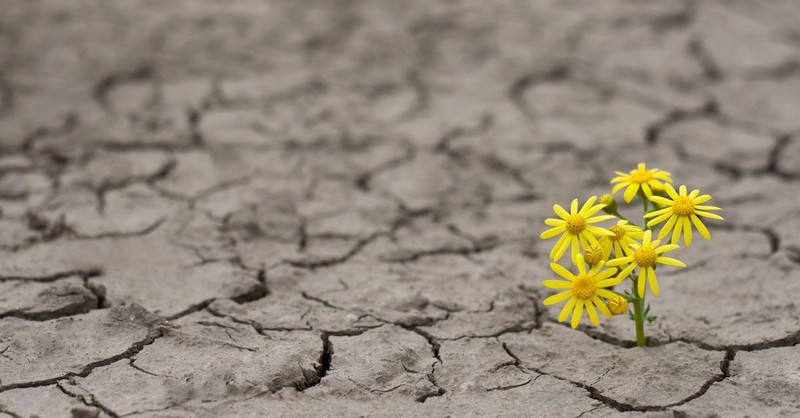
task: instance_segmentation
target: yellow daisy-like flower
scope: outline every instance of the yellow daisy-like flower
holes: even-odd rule
[[[621,281],[626,277],[637,267],[639,267],[639,274],[637,282],[637,290],[640,297],[644,297],[645,291],[645,283],[649,282],[650,288],[654,296],[658,296],[659,292],[658,284],[654,268],[657,263],[677,266],[682,267],[687,267],[684,263],[676,259],[660,255],[680,247],[676,244],[670,244],[659,246],[660,240],[651,241],[652,235],[652,231],[648,230],[643,233],[642,243],[633,245],[634,251],[632,255],[616,258],[606,263],[610,266],[619,266],[625,264],[629,265],[622,269],[617,279]]]
[[[570,212],[568,212],[558,204],[553,205],[554,212],[561,218],[547,218],[544,223],[553,227],[541,233],[540,239],[548,239],[560,234],[561,236],[552,249],[549,256],[555,261],[559,260],[570,246],[573,259],[580,254],[579,247],[586,248],[590,245],[600,245],[594,235],[605,236],[613,235],[613,233],[604,228],[590,224],[614,218],[612,215],[606,215],[592,216],[604,207],[604,204],[593,205],[598,197],[592,195],[578,211],[578,199],[574,199],[571,203]]]
[[[551,270],[566,280],[544,280],[543,285],[552,289],[567,289],[543,300],[544,305],[552,305],[560,302],[569,299],[560,312],[558,320],[562,323],[572,312],[571,327],[576,328],[580,321],[585,306],[588,317],[594,326],[599,326],[598,310],[608,317],[613,316],[601,298],[611,299],[617,297],[617,294],[605,288],[619,284],[620,280],[616,278],[612,278],[617,268],[610,268],[600,271],[604,264],[600,262],[587,271],[583,256],[579,254],[576,257],[576,264],[580,273],[576,275],[557,263],[550,263]]]
[[[637,241],[642,239],[643,235],[642,229],[637,226],[629,224],[627,220],[620,220],[615,224],[608,228],[615,235],[611,236],[603,236],[598,240],[606,256],[606,261],[609,256],[612,247],[617,257],[629,255],[633,252],[632,247]]]
[[[658,238],[662,239],[674,228],[670,242],[674,244],[678,242],[683,231],[684,241],[687,246],[691,246],[692,236],[691,224],[694,224],[698,231],[706,240],[710,239],[710,233],[698,216],[720,220],[724,220],[722,216],[707,211],[723,210],[715,206],[701,205],[711,199],[711,195],[701,195],[699,190],[695,189],[687,195],[687,189],[685,185],[681,185],[678,193],[670,184],[666,184],[665,189],[671,200],[660,196],[652,196],[649,200],[667,207],[645,214],[645,218],[653,218],[646,225],[653,226],[667,220],[666,224],[660,230]]]
[[[672,183],[671,176],[669,172],[658,169],[652,169],[648,170],[645,163],[639,163],[637,169],[633,170],[628,174],[618,171],[614,172],[618,175],[611,180],[611,184],[617,183],[612,190],[612,195],[621,189],[625,187],[624,200],[629,204],[640,188],[649,199],[652,195],[652,190],[662,190],[665,183],[661,182]]]

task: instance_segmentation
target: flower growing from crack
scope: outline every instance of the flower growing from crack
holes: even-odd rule
[[[544,223],[553,227],[541,233],[540,238],[547,239],[562,234],[552,249],[549,256],[555,261],[559,260],[570,246],[573,262],[580,253],[579,247],[586,248],[590,245],[600,245],[594,235],[605,236],[613,235],[613,233],[604,228],[590,224],[615,218],[611,215],[592,216],[604,207],[604,204],[593,205],[598,198],[592,195],[578,211],[579,199],[574,199],[571,203],[570,213],[556,203],[553,208],[559,218],[547,218]]]
[[[615,298],[609,299],[607,305],[610,311],[614,315],[620,315],[624,314],[628,312],[628,302],[626,298],[621,295],[617,295]]]
[[[572,313],[571,324],[572,329],[577,328],[585,308],[592,325],[599,326],[598,310],[608,317],[613,316],[601,298],[612,299],[618,297],[616,293],[606,289],[619,283],[620,279],[612,278],[617,268],[608,268],[601,271],[604,266],[603,262],[598,263],[587,271],[585,262],[582,255],[578,254],[575,261],[579,271],[576,275],[557,263],[550,263],[551,269],[565,280],[544,280],[544,286],[553,289],[564,290],[543,300],[544,305],[552,305],[567,300],[559,315],[558,322],[562,322]]]
[[[636,240],[641,240],[643,236],[643,230],[637,226],[632,225],[626,220],[621,220],[607,229],[615,235],[611,236],[604,236],[599,239],[599,243],[604,250],[607,259],[612,248],[614,250],[616,257],[620,257],[630,255],[633,251],[632,246],[638,243]]]
[[[692,223],[698,231],[706,240],[710,239],[710,233],[698,216],[719,220],[725,220],[720,216],[708,211],[723,210],[715,206],[701,205],[711,199],[711,195],[701,195],[699,190],[695,189],[687,195],[687,189],[685,185],[681,185],[678,192],[669,184],[665,184],[665,190],[669,198],[654,196],[650,197],[651,201],[666,207],[646,214],[644,218],[652,218],[646,225],[651,227],[662,222],[667,221],[658,234],[658,239],[663,239],[672,230],[671,244],[676,244],[679,240],[682,232],[686,246],[690,246],[692,239]]]
[[[636,283],[639,297],[643,299],[645,292],[645,283],[649,283],[652,292],[654,296],[658,296],[659,292],[659,288],[655,272],[655,268],[657,264],[664,264],[682,267],[687,267],[684,263],[676,259],[661,255],[680,247],[676,244],[670,244],[659,246],[660,240],[651,241],[652,231],[648,230],[643,233],[642,244],[634,244],[634,251],[631,255],[610,260],[607,264],[610,266],[620,266],[626,264],[628,265],[621,270],[617,278],[620,282],[627,276],[632,273],[635,268],[639,266],[639,274]]]
[[[618,175],[611,180],[611,184],[617,183],[612,190],[612,195],[621,189],[626,188],[623,196],[626,203],[630,203],[640,188],[649,199],[653,194],[653,190],[659,191],[663,189],[664,185],[672,182],[670,173],[659,169],[647,169],[645,163],[639,163],[637,169],[631,170],[628,174],[618,171],[614,172]]]

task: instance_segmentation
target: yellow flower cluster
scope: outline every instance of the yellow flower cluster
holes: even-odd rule
[[[628,313],[628,302],[643,302],[648,285],[654,297],[660,293],[655,270],[659,264],[685,267],[684,263],[663,254],[679,248],[678,242],[682,234],[687,247],[692,243],[692,225],[706,239],[710,239],[710,233],[699,217],[722,220],[720,216],[710,211],[722,210],[716,206],[702,205],[712,198],[696,189],[689,193],[683,184],[677,192],[671,184],[672,178],[669,172],[657,169],[649,169],[641,162],[637,168],[627,173],[617,171],[611,182],[614,186],[610,194],[603,195],[598,201],[597,196],[590,196],[582,206],[577,198],[573,200],[568,211],[557,203],[553,207],[556,217],[546,219],[545,224],[551,227],[540,234],[542,240],[558,237],[549,254],[553,262],[550,266],[563,280],[545,280],[543,286],[561,291],[545,299],[544,305],[551,305],[567,300],[558,318],[561,323],[571,314],[571,327],[577,327],[585,309],[592,325],[599,325],[598,311],[609,317]],[[620,215],[613,194],[624,189],[623,198],[627,204],[637,195],[644,201],[644,229]],[[623,282],[627,277],[633,281],[632,291],[624,296],[609,289]],[[557,263],[568,250],[578,273],[574,273]],[[615,224],[606,227],[596,224],[616,218]],[[651,228],[663,223],[655,240]],[[672,232],[669,243],[662,244],[662,240]],[[606,213],[597,215],[602,210]]]

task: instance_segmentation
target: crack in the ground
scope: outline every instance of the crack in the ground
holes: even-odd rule
[[[570,78],[571,70],[567,65],[559,64],[545,71],[539,72],[530,72],[515,80],[510,87],[508,91],[508,96],[512,104],[525,116],[532,119],[536,116],[532,110],[528,106],[524,99],[524,95],[527,90],[539,84],[557,82]]]
[[[68,372],[59,376],[35,381],[15,383],[3,386],[0,386],[0,393],[13,389],[39,387],[52,385],[60,381],[74,377],[86,377],[92,373],[96,368],[107,366],[121,360],[130,358],[134,356],[157,339],[163,337],[164,333],[160,325],[156,329],[150,330],[145,338],[132,344],[128,349],[121,353],[108,358],[92,362],[84,366],[80,372]]]
[[[70,276],[78,276],[84,278],[90,278],[99,276],[102,274],[102,270],[98,269],[90,269],[86,270],[71,270],[39,276],[26,276],[12,275],[4,276],[0,275],[0,282],[7,281],[26,281],[44,283],[54,282]]]
[[[355,187],[360,190],[366,192],[371,191],[371,185],[372,179],[383,173],[399,167],[412,161],[413,161],[417,154],[415,147],[410,143],[406,141],[403,141],[403,145],[405,149],[404,154],[398,157],[390,159],[367,171],[357,175],[354,181]]]
[[[72,392],[63,386],[61,382],[56,382],[55,386],[63,393],[68,396],[79,401],[89,407],[95,408],[100,410],[112,418],[118,418],[122,416],[115,412],[97,400],[97,396],[87,391],[87,395]]]
[[[498,386],[486,389],[486,392],[511,390],[525,386],[534,382],[540,378],[543,374],[538,374],[534,377],[532,377],[525,381],[521,383],[502,386]]]
[[[688,109],[682,108],[677,108],[672,110],[661,119],[647,126],[644,134],[645,142],[648,146],[653,146],[657,144],[661,136],[661,132],[673,125],[690,120],[704,118],[717,114],[718,110],[717,103],[713,101],[709,101],[697,108]]]
[[[102,290],[88,286],[85,279],[82,287],[86,290],[82,291],[72,286],[62,289],[47,289],[46,292],[59,298],[68,298],[75,295],[79,298],[70,303],[61,305],[55,309],[36,311],[35,308],[29,307],[22,309],[15,309],[4,312],[0,312],[0,319],[4,318],[11,317],[32,321],[44,321],[86,313],[92,310],[101,308],[103,300],[99,294],[104,294]],[[93,298],[87,298],[85,291],[89,291]]]
[[[105,232],[91,235],[89,234],[83,234],[70,230],[69,235],[69,239],[80,240],[91,240],[112,239],[136,237],[146,236],[155,231],[164,223],[166,219],[164,216],[156,220],[152,223],[138,230],[122,232]]]
[[[105,196],[108,192],[123,189],[135,184],[140,183],[152,184],[160,180],[167,178],[174,170],[178,164],[176,159],[168,159],[159,169],[152,173],[139,176],[131,176],[118,181],[105,181],[95,188],[93,190],[98,201],[97,208],[98,213],[103,214],[105,210],[106,202]]]
[[[237,303],[251,302],[262,298],[268,295],[270,293],[264,284],[259,282],[259,286],[255,286],[247,292],[243,293],[231,298],[227,298]],[[214,301],[226,298],[209,298],[189,306],[183,310],[167,317],[165,319],[172,321],[203,310],[208,310],[209,305],[213,303]]]
[[[708,83],[717,83],[722,81],[725,79],[725,75],[719,65],[714,60],[706,48],[702,40],[697,38],[692,38],[687,45],[687,51],[689,56],[695,60],[701,69],[704,77]]]
[[[24,139],[20,147],[21,150],[25,153],[30,152],[37,141],[50,137],[66,135],[72,132],[79,124],[79,118],[77,114],[73,113],[69,113],[56,125],[46,125],[40,126],[28,134]]]
[[[100,80],[95,86],[92,92],[93,100],[102,108],[109,112],[113,111],[113,107],[109,101],[109,97],[113,90],[122,85],[132,83],[138,83],[152,81],[155,76],[155,70],[152,66],[144,65],[130,70],[113,73],[108,75]]]
[[[664,405],[635,405],[617,400],[611,397],[602,394],[602,391],[591,385],[569,379],[555,374],[549,373],[535,367],[526,367],[527,369],[535,372],[541,375],[545,375],[568,383],[576,387],[586,390],[591,398],[601,402],[605,405],[614,409],[619,412],[637,412],[666,411],[677,406],[683,405],[705,394],[712,385],[727,379],[730,375],[730,365],[735,356],[735,351],[727,351],[722,361],[720,361],[720,373],[713,376],[705,381],[696,392],[676,402]],[[514,359],[516,364],[522,364],[518,357],[508,348],[507,344],[503,343],[503,346],[507,354]]]

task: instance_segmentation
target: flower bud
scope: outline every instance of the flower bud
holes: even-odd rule
[[[604,259],[603,255],[603,251],[601,247],[593,244],[586,247],[584,251],[584,258],[586,262],[591,266],[597,265],[600,261]]]
[[[600,203],[605,205],[603,211],[607,213],[616,215],[617,211],[617,204],[612,194],[605,194],[600,197]]]
[[[616,297],[608,301],[607,305],[610,311],[615,315],[621,315],[627,313],[628,309],[628,302],[626,298],[618,294]]]

